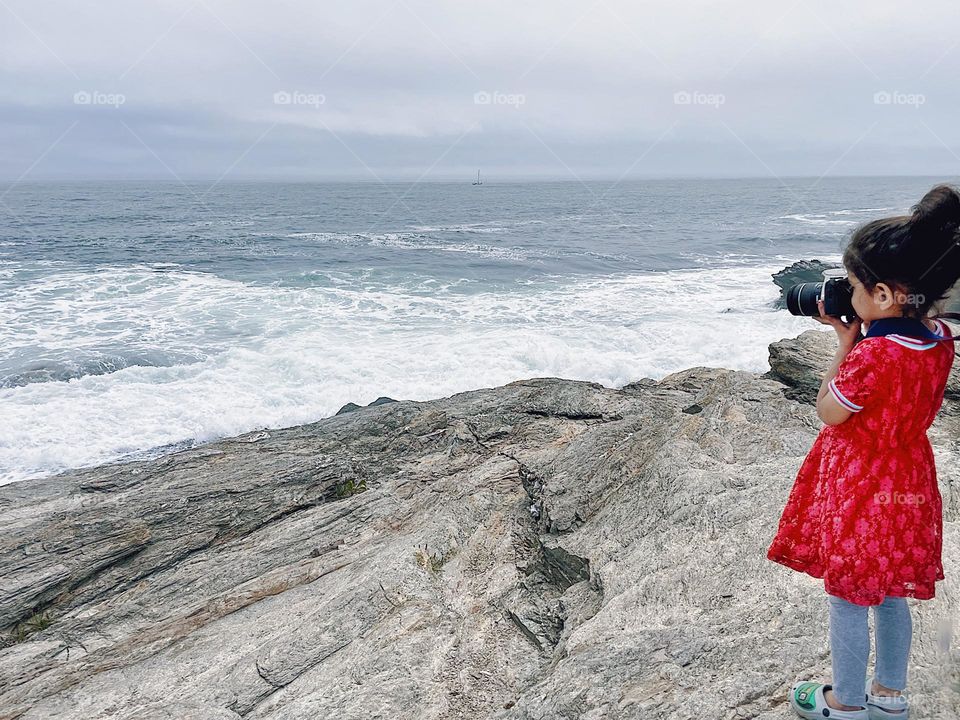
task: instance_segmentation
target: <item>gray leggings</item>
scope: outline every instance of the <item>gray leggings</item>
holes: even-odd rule
[[[843,705],[864,706],[864,692],[870,647],[867,613],[867,606],[857,605],[829,594],[830,640],[834,695]],[[874,608],[876,654],[874,675],[878,683],[894,690],[904,690],[907,682],[907,668],[912,636],[912,620],[906,598],[887,596],[881,604],[869,606]]]

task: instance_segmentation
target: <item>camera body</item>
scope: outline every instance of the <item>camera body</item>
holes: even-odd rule
[[[852,305],[852,287],[843,269],[833,268],[823,271],[824,281],[815,283],[809,282],[796,284],[789,289],[786,294],[787,309],[792,315],[818,317],[820,313],[817,303],[821,298],[824,302],[824,311],[826,315],[842,318],[849,323],[856,315]]]

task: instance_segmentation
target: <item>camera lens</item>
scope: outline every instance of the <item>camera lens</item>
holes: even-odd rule
[[[819,316],[819,309],[817,303],[823,288],[823,282],[815,283],[802,283],[792,286],[786,294],[786,302],[788,311],[793,315],[800,316]]]

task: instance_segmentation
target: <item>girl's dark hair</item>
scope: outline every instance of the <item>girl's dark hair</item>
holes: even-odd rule
[[[895,292],[902,292],[906,297],[901,305],[904,316],[923,318],[933,305],[944,298],[960,277],[960,192],[948,185],[942,184],[933,188],[913,207],[910,215],[898,216],[870,221],[854,232],[843,254],[843,265],[858,278],[869,292],[880,282],[888,283]]]

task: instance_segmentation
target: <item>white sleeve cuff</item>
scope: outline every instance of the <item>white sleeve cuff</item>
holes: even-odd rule
[[[863,406],[852,402],[841,393],[835,384],[834,379],[831,379],[828,384],[828,388],[839,403],[844,407],[852,412],[858,412],[863,409]]]

